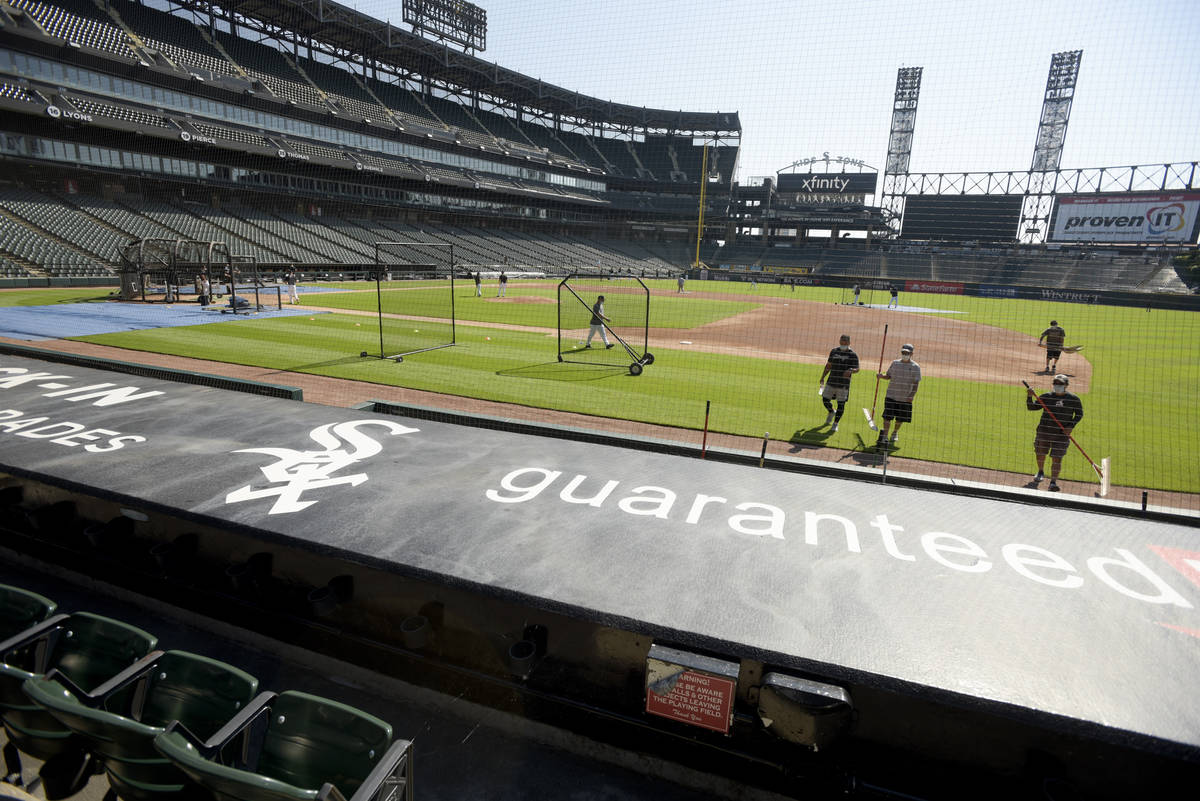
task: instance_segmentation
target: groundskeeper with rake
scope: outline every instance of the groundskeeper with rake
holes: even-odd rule
[[[1035,433],[1034,449],[1038,470],[1033,480],[1035,484],[1044,479],[1044,464],[1047,453],[1051,458],[1049,491],[1056,492],[1060,490],[1056,480],[1060,473],[1061,461],[1071,442],[1079,447],[1070,434],[1083,417],[1083,407],[1079,397],[1067,391],[1069,380],[1066,375],[1058,374],[1053,378],[1053,390],[1040,396],[1025,382],[1027,393],[1026,403],[1028,411],[1043,411]],[[1103,478],[1103,473],[1080,447],[1081,452]]]
[[[913,344],[905,344],[901,347],[900,358],[892,362],[886,373],[877,373],[877,378],[890,381],[885,396],[883,416],[884,425],[876,443],[878,449],[898,444],[898,435],[901,425],[912,420],[913,400],[917,392],[921,378],[920,365],[911,358],[914,350]],[[894,420],[894,429],[889,440],[889,430]]]

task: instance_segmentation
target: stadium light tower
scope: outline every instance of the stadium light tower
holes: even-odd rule
[[[1050,216],[1060,169],[1061,157],[1082,55],[1082,50],[1053,53],[1046,85],[1044,100],[1030,172],[1027,193],[1022,212],[1018,235],[1020,242],[1035,243],[1044,240],[1048,232]]]
[[[908,174],[923,67],[903,68],[898,69],[894,101],[889,146],[885,167],[883,201],[884,208],[892,212],[892,219],[897,226],[903,211],[904,196],[903,191],[904,175]]]
[[[1031,168],[1035,172],[1056,171],[1059,167],[1083,50],[1060,52],[1053,54],[1046,85],[1044,100]]]

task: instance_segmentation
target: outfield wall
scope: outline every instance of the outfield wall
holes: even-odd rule
[[[1003,284],[907,279],[888,280],[874,276],[816,275],[778,275],[769,273],[721,271],[706,270],[706,280],[752,282],[770,284],[848,288],[858,285],[866,289],[887,291],[894,283],[900,292],[948,294],[982,297],[1053,301],[1101,305],[1183,310],[1200,310],[1200,295],[1193,295],[1097,290],[1064,289]],[[688,278],[701,279],[700,271],[694,270],[688,273]]]

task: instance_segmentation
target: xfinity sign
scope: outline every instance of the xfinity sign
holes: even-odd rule
[[[1074,196],[1057,198],[1049,237],[1050,241],[1140,243],[1162,242],[1195,243],[1200,222],[1200,193],[1165,193],[1149,195]]]
[[[872,194],[876,191],[877,173],[782,173],[777,176],[778,191],[782,193],[859,195]]]

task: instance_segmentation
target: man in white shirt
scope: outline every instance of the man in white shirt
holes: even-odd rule
[[[891,363],[886,373],[877,374],[880,379],[889,380],[889,385],[885,397],[883,416],[884,425],[876,443],[876,447],[896,446],[898,439],[898,434],[901,424],[912,421],[912,402],[918,389],[921,378],[920,366],[911,358],[915,348],[910,344],[904,344],[901,349],[901,357]],[[889,430],[894,420],[895,427],[889,440]]]

